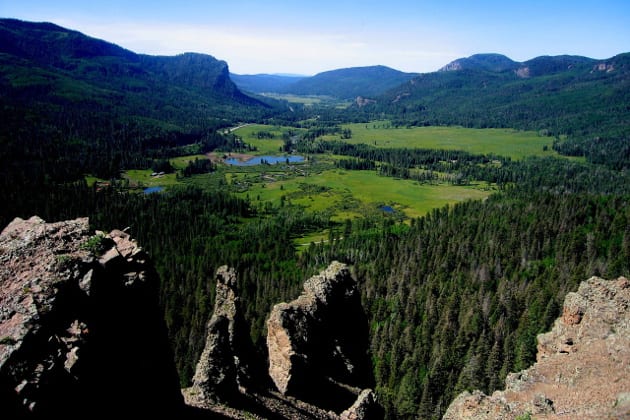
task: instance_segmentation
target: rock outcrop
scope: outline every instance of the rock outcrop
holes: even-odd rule
[[[361,392],[352,406],[342,412],[339,416],[340,420],[375,420],[383,418],[384,414],[382,408],[378,403],[375,393],[370,389],[366,389]]]
[[[191,393],[206,401],[228,402],[238,398],[252,382],[251,377],[254,351],[249,335],[249,330],[243,317],[240,307],[240,300],[237,289],[237,279],[235,270],[222,265],[216,272],[216,285],[215,304],[213,314],[207,325],[206,340],[205,346],[196,368]],[[263,382],[263,377],[257,379]]]
[[[363,311],[356,285],[347,266],[334,261],[326,270],[304,282],[304,293],[294,301],[275,305],[267,322],[269,362],[269,374],[278,390],[283,394],[294,396],[319,406],[339,412],[351,404],[362,389],[371,386],[371,370],[367,353],[368,334],[366,317]]]
[[[479,391],[463,393],[454,400],[445,415],[444,419],[514,419],[528,414],[541,419],[566,418],[630,418],[630,281],[623,277],[613,281],[608,281],[593,277],[580,285],[579,290],[566,296],[562,316],[556,320],[551,331],[538,336],[538,347],[537,362],[531,367],[521,372],[507,375],[505,391],[496,391],[491,397]]]
[[[181,409],[182,401],[177,374],[169,347],[165,325],[157,301],[157,276],[145,253],[127,233],[117,230],[104,234],[90,235],[87,218],[55,223],[46,223],[40,218],[34,217],[28,220],[16,219],[0,233],[0,397],[4,418],[43,416],[50,418],[101,415],[148,415],[169,413]]]

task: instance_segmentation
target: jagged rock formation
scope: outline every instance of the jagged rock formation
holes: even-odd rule
[[[371,369],[367,355],[367,322],[361,305],[358,291],[347,266],[334,261],[326,270],[304,282],[304,293],[294,301],[275,305],[267,322],[268,335],[267,340],[269,356],[269,374],[278,390],[283,394],[291,395],[339,412],[351,404],[360,390],[371,385],[370,376]]]
[[[200,398],[210,401],[230,401],[238,397],[251,382],[253,347],[250,340],[247,327],[240,308],[240,298],[238,298],[236,273],[234,269],[223,266],[216,271],[216,285],[215,304],[213,314],[207,326],[206,344],[196,368],[192,392]]]
[[[104,415],[148,415],[173,412],[181,408],[182,401],[177,375],[168,343],[166,331],[157,303],[157,276],[146,255],[127,233],[117,230],[90,236],[87,218],[55,223],[46,223],[40,218],[34,217],[28,220],[16,219],[0,233],[0,396],[4,418],[36,416],[56,417]]]
[[[479,391],[463,393],[454,400],[443,419],[514,419],[529,414],[539,419],[568,418],[630,418],[630,281],[622,277],[612,282],[593,277],[580,285],[577,293],[569,293],[565,299],[562,317],[556,320],[551,331],[538,336],[538,347],[537,362],[531,367],[521,372],[507,375],[505,391],[497,391],[490,397]]]
[[[256,362],[246,323],[241,314],[235,270],[224,266],[218,269],[216,275],[216,294],[214,312],[208,323],[206,345],[196,369],[193,386],[183,391],[186,403],[207,413],[217,414],[230,418],[251,418],[322,419],[329,420],[342,419],[365,420],[382,418],[383,412],[372,390],[358,388],[368,383],[371,370],[366,354],[367,346],[367,329],[355,284],[346,265],[333,263],[328,269],[305,282],[305,294],[293,302],[276,305],[270,317],[269,354],[273,360],[297,349],[302,362],[296,369],[291,366],[291,357],[280,369],[286,369],[289,396],[270,390],[271,382],[267,373]],[[295,386],[306,383],[313,384],[317,387]],[[282,348],[284,339],[290,347]],[[239,408],[245,407],[246,417]],[[341,363],[343,368],[335,372]]]

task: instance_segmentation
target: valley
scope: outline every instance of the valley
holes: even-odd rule
[[[173,56],[143,55],[56,25],[0,18],[0,195],[7,204],[0,207],[0,226],[36,215],[50,222],[89,217],[89,230],[124,229],[135,237],[155,264],[158,299],[181,388],[191,386],[215,299],[214,272],[226,264],[237,273],[242,313],[257,359],[266,360],[267,317],[276,302],[290,302],[301,294],[303,282],[336,260],[349,266],[365,316],[374,392],[386,418],[440,418],[458,393],[477,389],[489,394],[501,387],[509,373],[525,369],[536,360],[536,336],[548,330],[561,311],[563,298],[591,275],[612,279],[630,275],[630,58],[627,52],[602,60],[569,56],[543,56],[519,63],[499,54],[480,54],[454,61],[432,73],[405,73],[381,65],[326,71],[310,77],[231,74],[227,63],[208,55],[189,53]],[[252,381],[265,392],[276,392],[265,376]],[[249,157],[262,162],[246,166]]]

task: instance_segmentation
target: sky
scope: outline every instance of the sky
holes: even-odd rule
[[[0,0],[0,17],[52,22],[116,44],[138,53],[157,55],[173,55],[189,52],[209,54],[227,62],[232,73],[243,74],[276,73],[309,75],[340,68],[376,65],[383,65],[407,72],[432,72],[455,59],[478,53],[500,53],[520,62],[539,56],[568,54],[604,59],[630,50],[630,0],[362,0],[204,0],[152,1],[140,0]]]

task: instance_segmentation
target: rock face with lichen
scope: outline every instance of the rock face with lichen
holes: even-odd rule
[[[0,399],[3,403],[3,417],[44,416],[67,415],[70,408],[72,415],[109,414],[152,414],[172,412],[180,408],[182,401],[177,374],[169,348],[166,330],[157,301],[157,276],[145,253],[127,233],[117,230],[104,234],[91,235],[87,218],[49,224],[36,216],[28,220],[16,219],[0,233]]]
[[[306,281],[302,295],[292,302],[275,305],[267,322],[267,341],[269,356],[269,374],[278,390],[283,394],[298,397],[322,407],[340,411],[352,404],[360,390],[371,386],[370,374],[371,370],[367,356],[368,340],[367,322],[361,304],[356,284],[347,266],[334,261],[326,270]],[[326,405],[334,401],[337,406]]]
[[[581,284],[577,292],[568,294],[565,299],[562,316],[556,320],[551,331],[538,336],[538,347],[537,362],[525,371],[508,375],[505,391],[497,391],[490,397],[479,391],[463,393],[454,400],[445,415],[444,419],[514,419],[528,414],[536,418],[630,418],[630,281],[624,277],[611,281],[593,277]]]

